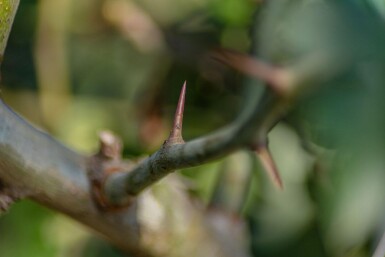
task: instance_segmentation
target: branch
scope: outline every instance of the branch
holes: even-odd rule
[[[277,98],[270,94],[264,96],[264,88],[260,86],[256,85],[256,81],[249,81],[246,92],[247,98],[244,109],[237,119],[230,125],[216,132],[201,138],[185,143],[165,144],[155,153],[140,163],[139,165],[129,172],[111,175],[107,181],[105,186],[107,195],[112,202],[116,204],[125,202],[128,196],[137,195],[144,189],[176,169],[191,167],[206,163],[224,156],[238,149],[249,145],[257,130],[262,126],[267,113],[274,109],[277,102]]]
[[[114,204],[123,204],[131,198],[170,173],[178,169],[197,166],[222,157],[241,148],[253,146],[253,138],[257,135],[259,141],[266,136],[268,132],[291,107],[297,99],[305,91],[314,88],[340,71],[344,65],[333,52],[320,51],[307,56],[291,67],[280,68],[280,73],[286,75],[277,79],[271,76],[271,72],[277,69],[267,64],[259,65],[254,57],[247,57],[247,63],[241,65],[258,79],[249,79],[246,84],[245,93],[245,104],[237,119],[229,125],[209,135],[184,143],[179,142],[174,144],[165,143],[159,150],[140,163],[135,168],[124,173],[113,174],[105,182],[105,196]],[[283,95],[276,91],[265,90],[262,83],[269,83],[273,80],[279,88],[285,88],[285,94]],[[278,174],[274,170],[275,184],[280,185]],[[236,60],[242,62],[243,57]]]
[[[136,227],[135,205],[118,213],[101,213],[94,203],[90,193],[90,185],[87,174],[89,159],[70,150],[62,145],[46,134],[36,129],[27,123],[0,101],[0,177],[7,185],[11,185],[21,192],[27,192],[32,199],[46,206],[59,211],[89,226],[103,235],[115,245],[124,250],[132,252],[140,252],[136,243],[139,237]]]
[[[19,0],[13,0],[9,1],[1,1],[0,10],[0,64],[2,63],[5,49],[10,33],[15,15],[19,4]],[[7,185],[0,178],[0,214],[8,210],[10,206],[17,200],[24,197],[25,193],[21,194],[11,186]]]
[[[185,93],[184,85],[177,110],[173,129],[168,139],[158,151],[132,168],[128,168],[116,155],[120,150],[119,143],[111,142],[109,136],[103,135],[101,153],[96,157],[85,157],[65,147],[46,134],[38,130],[26,122],[0,101],[0,183],[6,185],[8,195],[10,189],[22,196],[27,195],[32,199],[46,206],[59,211],[85,224],[98,232],[119,248],[136,256],[179,256],[170,254],[165,250],[160,249],[152,243],[173,241],[165,238],[170,234],[179,239],[181,235],[179,227],[195,228],[193,230],[183,231],[184,235],[195,236],[200,245],[210,246],[205,251],[203,247],[194,247],[195,256],[230,256],[229,252],[230,241],[223,245],[213,236],[206,218],[206,213],[189,202],[179,191],[175,194],[175,188],[171,186],[173,201],[181,201],[178,210],[175,206],[164,208],[179,214],[183,212],[182,218],[174,221],[183,220],[174,231],[170,227],[171,222],[167,218],[174,215],[164,215],[158,219],[157,229],[146,225],[140,213],[149,215],[152,223],[160,215],[151,209],[159,203],[151,198],[151,208],[145,208],[149,191],[137,198],[133,198],[146,188],[177,169],[200,165],[224,156],[243,147],[252,147],[256,134],[259,139],[265,137],[269,130],[290,106],[291,101],[279,94],[279,89],[275,92],[265,89],[262,84],[272,84],[279,88],[285,88],[291,97],[302,85],[330,76],[336,71],[334,59],[326,58],[322,53],[301,62],[294,67],[280,68],[278,74],[276,67],[260,63],[251,57],[227,55],[234,67],[254,78],[247,81],[245,91],[245,105],[236,120],[229,125],[211,134],[185,143],[182,138],[182,122]],[[14,1],[0,9],[1,18],[6,17],[7,24],[11,25],[18,1]],[[1,54],[3,53],[11,26],[1,27]],[[113,164],[114,173],[104,174],[109,164]],[[125,206],[117,211],[109,211],[111,206]],[[232,234],[221,233],[222,237],[234,238]],[[3,198],[5,206],[14,199]],[[182,243],[186,249],[192,249],[191,245],[185,246],[190,242]],[[94,202],[99,198],[103,198],[103,204]],[[247,256],[238,251],[239,256]],[[215,254],[211,254],[213,249],[217,250]],[[273,166],[270,159],[268,165]]]
[[[7,208],[14,201],[23,197],[28,197],[46,206],[69,216],[95,230],[114,245],[131,255],[140,257],[161,256],[175,257],[180,255],[173,249],[173,245],[165,246],[161,242],[171,242],[180,241],[180,236],[185,236],[192,240],[185,240],[178,245],[178,250],[185,252],[192,251],[193,256],[230,257],[232,252],[236,252],[240,256],[248,257],[241,242],[232,235],[225,236],[228,241],[226,245],[222,246],[223,235],[219,237],[215,229],[209,226],[212,222],[206,212],[188,200],[187,195],[180,190],[175,194],[175,185],[167,186],[167,190],[174,190],[171,203],[158,202],[148,193],[131,201],[130,205],[113,211],[103,209],[97,197],[101,194],[98,187],[99,178],[104,178],[104,172],[110,168],[116,171],[128,170],[127,164],[118,158],[121,146],[108,135],[101,134],[101,151],[95,156],[89,157],[81,155],[67,148],[45,133],[35,128],[25,121],[4,104],[0,98],[0,213]],[[3,15],[15,14],[18,1],[13,1],[10,6],[8,1],[0,9],[1,18],[6,17],[8,27],[1,27],[1,43],[3,52],[13,18]],[[172,215],[163,215],[164,211],[162,204],[166,204]],[[175,213],[184,221],[180,224],[181,220],[172,218]],[[145,218],[149,213],[158,217]],[[170,184],[170,178],[163,182]],[[180,229],[183,225],[183,235]],[[11,5],[14,9],[8,9]]]
[[[224,235],[215,230],[211,223],[216,220],[214,216],[190,201],[187,195],[171,176],[162,181],[163,187],[162,192],[166,194],[166,199],[155,198],[151,190],[132,200],[129,206],[111,211],[111,209],[105,210],[95,203],[93,179],[97,179],[98,174],[88,177],[89,172],[94,171],[95,165],[101,169],[120,168],[118,171],[128,168],[117,157],[120,150],[119,143],[104,132],[101,136],[101,151],[97,154],[99,163],[94,162],[95,156],[90,158],[80,155],[65,147],[48,135],[31,126],[0,101],[0,178],[7,185],[12,185],[13,190],[19,194],[27,193],[30,198],[50,208],[65,214],[86,225],[100,234],[114,245],[126,252],[139,257],[162,256],[179,257],[181,252],[191,252],[192,256],[213,257],[230,257],[232,252],[238,252],[238,256],[247,257],[242,241],[230,234]],[[173,244],[165,246],[169,242],[180,240],[181,236],[190,239],[180,241],[176,253]],[[223,238],[227,240],[226,245],[221,245]],[[237,226],[238,230],[244,231],[242,227]],[[233,224],[229,218],[227,224]],[[175,215],[181,218],[175,219]]]

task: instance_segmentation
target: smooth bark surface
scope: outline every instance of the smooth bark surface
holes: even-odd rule
[[[98,209],[93,199],[87,175],[90,159],[80,155],[65,147],[48,135],[38,130],[23,120],[0,101],[0,176],[6,186],[10,186],[27,195],[32,199],[44,205],[67,215],[95,230],[100,234],[122,250],[135,256],[179,256],[185,251],[195,252],[199,256],[232,256],[231,253],[237,252],[238,256],[249,256],[244,252],[243,243],[244,228],[240,225],[236,225],[238,239],[231,235],[222,235],[214,225],[217,218],[228,220],[230,225],[231,218],[208,212],[203,208],[193,204],[175,180],[175,178],[165,179],[162,189],[171,198],[160,199],[150,190],[132,202],[130,206],[118,211],[105,212]],[[176,252],[172,244],[161,247],[164,243],[171,242],[181,236],[186,238]],[[166,214],[165,210],[169,208],[171,203],[172,213]],[[177,212],[182,220],[172,218]],[[220,244],[223,240],[228,241],[225,247]],[[197,243],[202,247],[196,248]]]
[[[296,92],[306,86],[318,86],[344,68],[345,64],[335,52],[319,48],[290,67],[282,67],[281,71],[285,73],[284,79],[265,75],[268,66],[257,65],[250,59],[236,58],[248,65],[232,65],[252,78],[245,83],[245,102],[240,114],[233,123],[211,134],[185,143],[181,138],[167,142],[156,152],[133,168],[125,169],[123,161],[120,168],[126,172],[116,173],[109,176],[104,186],[106,196],[112,204],[119,206],[130,202],[129,206],[116,211],[100,210],[94,200],[88,173],[92,171],[92,158],[77,153],[67,148],[47,134],[33,127],[0,101],[0,192],[18,192],[11,197],[19,198],[26,196],[46,206],[69,216],[98,232],[119,248],[136,256],[181,256],[187,252],[194,256],[248,256],[243,237],[245,231],[242,222],[236,223],[236,228],[230,227],[232,223],[223,213],[214,213],[192,203],[179,183],[168,174],[178,169],[200,165],[222,157],[244,147],[253,147],[260,140],[264,140],[269,130],[290,107]],[[6,26],[2,23],[0,53],[3,52],[18,1],[4,1],[11,8],[9,12],[0,11],[1,16],[8,15]],[[263,85],[264,80],[272,81],[288,95],[282,96],[277,91],[266,89]],[[218,219],[224,220],[229,227],[227,231],[239,229],[238,233],[227,233],[215,225]],[[177,250],[169,243],[183,241]],[[179,129],[170,134],[181,136]],[[153,184],[165,177],[161,184]],[[181,123],[177,122],[175,126],[182,127]],[[158,196],[155,190],[163,192]],[[181,117],[183,113],[176,112]]]
[[[264,85],[259,79],[265,80],[265,76],[258,77],[246,80],[244,94],[245,100],[243,108],[240,112],[238,118],[229,125],[209,135],[185,143],[169,144],[165,143],[159,150],[143,161],[136,167],[128,172],[111,175],[106,184],[106,194],[113,204],[124,204],[131,196],[136,195],[144,189],[177,169],[197,166],[222,157],[242,148],[247,147],[251,148],[262,141],[266,141],[267,133],[291,107],[298,97],[299,89],[306,85],[312,85],[306,89],[316,87],[321,83],[336,72],[337,67],[341,65],[341,61],[336,61],[337,57],[322,51],[313,54],[289,68],[281,70],[286,74],[284,79],[280,79],[278,86],[286,90],[285,94],[281,95],[282,90],[267,90]],[[251,68],[260,69],[259,65]],[[246,75],[253,76],[254,73]]]
[[[84,223],[105,236],[114,244],[123,249],[131,251],[136,245],[138,237],[135,221],[135,205],[120,213],[103,213],[98,210],[92,199],[87,174],[88,158],[80,155],[65,147],[48,135],[38,130],[26,122],[12,111],[1,101],[0,106],[0,176],[4,183],[26,193],[30,197],[46,206],[66,214]]]
[[[263,126],[267,114],[273,109],[277,103],[276,99],[270,94],[264,95],[264,99],[261,99],[264,91],[263,87],[257,83],[250,81],[246,91],[247,99],[243,110],[238,119],[228,126],[209,135],[183,144],[184,143],[170,145],[164,144],[161,149],[143,161],[131,171],[125,173],[113,175],[106,183],[106,193],[114,203],[124,203],[126,196],[136,195],[144,189],[176,169],[191,167],[206,163],[224,156],[242,147],[250,146],[253,142],[253,138]]]
[[[146,193],[132,201],[130,206],[113,211],[102,211],[95,201],[90,182],[89,172],[93,172],[93,158],[81,155],[64,146],[49,135],[37,129],[11,110],[4,102],[0,99],[0,204],[1,210],[6,210],[12,202],[21,198],[28,197],[44,205],[67,215],[96,231],[113,244],[122,250],[135,256],[180,256],[186,252],[190,252],[196,256],[233,256],[236,252],[238,256],[246,257],[244,241],[244,227],[236,225],[239,237],[235,239],[234,234],[223,236],[216,226],[211,225],[218,215],[209,213],[203,208],[192,203],[184,191],[180,191],[170,179],[164,180],[166,191],[176,195],[171,198],[163,199],[156,199],[150,190]],[[3,54],[19,1],[3,1],[0,7],[0,54]],[[187,238],[176,249],[170,242],[179,241],[181,236]],[[165,214],[162,206],[171,204],[171,213]],[[171,218],[176,214],[183,218],[183,222]],[[156,216],[147,217],[149,213]],[[229,217],[228,224],[232,224]],[[222,245],[225,240],[227,245]],[[169,199],[174,199],[169,203]]]

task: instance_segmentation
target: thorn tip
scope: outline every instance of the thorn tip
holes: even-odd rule
[[[184,143],[184,141],[182,135],[183,115],[185,102],[186,86],[186,81],[185,81],[182,87],[176,110],[174,119],[174,123],[168,139],[167,139],[166,143],[170,145],[171,144],[179,144]]]
[[[283,185],[278,169],[272,156],[267,146],[265,145],[259,145],[255,150],[259,158],[262,165],[269,177],[273,182],[275,186],[281,190],[283,189]]]

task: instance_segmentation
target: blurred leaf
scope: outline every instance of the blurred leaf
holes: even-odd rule
[[[249,24],[252,13],[253,15],[253,10],[255,5],[252,1],[246,0],[216,0],[212,3],[211,7],[214,14],[219,20],[226,24],[231,25],[241,26],[247,24]]]
[[[46,209],[35,203],[27,201],[23,201],[12,206],[11,211],[7,214],[2,216],[0,220],[0,242],[1,256],[34,257],[52,257],[57,253],[57,249],[53,243],[46,241],[46,236],[44,232],[44,227],[47,221],[53,218],[54,214]]]

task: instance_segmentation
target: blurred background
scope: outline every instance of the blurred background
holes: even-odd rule
[[[242,75],[233,71],[210,57],[210,51],[222,47],[246,53],[252,48],[251,33],[259,22],[261,2],[253,0],[60,0],[21,0],[3,62],[1,93],[5,102],[35,125],[49,132],[66,145],[85,154],[97,152],[99,131],[109,129],[124,139],[124,158],[138,158],[154,152],[168,136],[180,90],[184,81],[187,80],[187,95],[184,119],[184,137],[186,141],[208,133],[233,121],[242,105]],[[369,99],[375,107],[362,106],[362,86],[383,85],[384,80],[360,80],[361,85],[351,84],[362,70],[353,70],[336,79],[333,84],[344,84],[335,91],[325,90],[305,102],[306,112],[296,112],[286,122],[278,125],[269,135],[269,144],[284,181],[284,190],[280,191],[273,186],[253,153],[241,151],[217,162],[181,171],[182,175],[193,185],[189,193],[207,205],[217,207],[245,218],[248,224],[250,249],[254,256],[265,257],[291,256],[334,257],[344,256],[355,257],[371,256],[385,229],[385,190],[383,118],[382,89],[375,100]],[[8,257],[81,256],[123,256],[84,227],[62,215],[26,200],[14,205],[8,213],[0,218],[0,256]],[[300,26],[291,34],[293,24],[284,20],[277,25],[282,33],[287,32],[295,38],[287,41],[277,38],[273,46],[290,49],[289,53],[295,55],[308,50],[307,45],[315,42],[302,42],[309,31]],[[371,10],[378,20],[369,24],[382,32],[385,1],[358,1]],[[374,122],[369,124],[370,137],[363,148],[350,144],[360,131],[350,129],[361,127],[363,116]],[[316,136],[308,140],[297,126],[298,120],[310,125],[310,134]],[[335,145],[340,137],[349,144],[342,143],[345,154],[338,154]],[[283,8],[292,11],[301,7],[286,4]],[[377,55],[385,51],[383,46],[375,49]],[[368,43],[377,42],[377,37],[369,38]],[[381,74],[384,66],[375,66]],[[364,17],[356,16],[358,22]],[[377,30],[372,35],[381,35]]]

